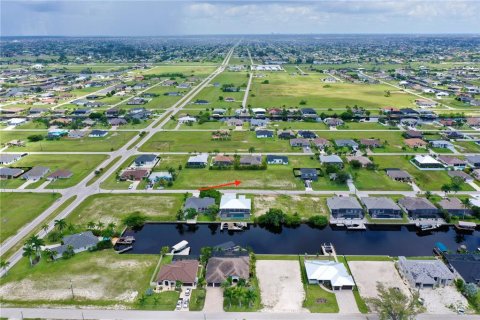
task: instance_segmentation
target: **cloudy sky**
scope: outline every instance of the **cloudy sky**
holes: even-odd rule
[[[96,35],[129,36],[208,34],[331,33],[480,33],[480,0],[440,0],[434,1],[412,0],[348,0],[284,1],[273,0],[255,1],[240,0],[234,1],[208,1],[182,0],[172,1],[150,0],[145,1],[139,0],[92,1],[88,0],[2,0],[0,4],[1,18],[1,36],[51,35],[84,36]]]

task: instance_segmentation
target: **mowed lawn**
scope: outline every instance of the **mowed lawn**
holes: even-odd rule
[[[85,305],[126,307],[130,308],[134,306],[135,302],[145,291],[149,284],[149,280],[154,270],[158,260],[158,255],[144,255],[118,254],[111,250],[79,253],[67,260],[61,259],[54,262],[47,262],[45,258],[41,259],[39,263],[31,267],[27,258],[23,258],[10,270],[6,276],[0,279],[0,300],[4,306],[16,306],[57,305]],[[73,299],[70,285],[73,289],[74,298]]]
[[[181,207],[183,203],[183,194],[160,195],[154,194],[97,194],[89,197],[83,202],[67,217],[67,221],[77,225],[85,225],[91,221],[96,223],[101,222],[106,225],[114,222],[117,226],[121,224],[122,219],[132,212],[139,212],[146,216],[149,221],[175,221],[177,212]]]
[[[106,137],[96,138],[87,137],[80,139],[73,139],[63,138],[59,140],[44,140],[36,142],[29,142],[27,138],[32,135],[41,134],[46,136],[48,132],[28,131],[2,131],[0,135],[0,142],[2,145],[12,140],[21,140],[25,141],[26,145],[25,147],[9,147],[7,151],[16,151],[20,152],[24,151],[45,152],[90,152],[106,152],[119,149],[121,147],[133,138],[139,132],[131,131],[127,131],[109,132]]]
[[[303,218],[307,218],[314,215],[320,215],[329,216],[329,212],[326,203],[327,196],[297,195],[254,195],[253,200],[255,215],[258,216],[264,214],[271,208],[278,208],[289,214],[294,214],[296,213]]]
[[[194,101],[198,99],[202,100],[206,100],[210,102],[210,105],[216,108],[237,108],[241,106],[245,91],[248,81],[248,72],[231,72],[225,71],[216,77],[211,81],[210,85],[201,90],[195,97]],[[238,87],[243,91],[235,92],[223,92],[221,87],[225,84],[232,84],[237,87]],[[220,100],[219,97],[225,98],[230,97],[235,99],[235,102],[228,102]],[[215,82],[219,85],[214,86]]]
[[[348,105],[352,107],[356,105],[367,108],[380,108],[384,106],[405,107],[412,107],[415,96],[397,90],[389,86],[381,84],[365,84],[339,83],[327,84],[321,80],[327,75],[312,73],[306,76],[292,75],[285,72],[274,73],[270,72],[263,78],[254,78],[252,85],[252,91],[247,102],[254,107],[261,107],[298,106],[302,100],[307,101],[305,106],[316,108],[323,109],[344,107]],[[265,80],[269,80],[269,84],[262,84]],[[390,91],[390,96],[386,97],[386,91]]]
[[[31,221],[54,203],[61,195],[57,193],[16,193],[2,192],[0,195],[0,242],[4,241],[18,232],[23,226]]]
[[[220,152],[248,152],[250,147],[254,147],[256,152],[291,152],[292,149],[287,140],[281,140],[276,138],[272,139],[257,139],[254,132],[240,131],[233,131],[231,134],[231,140],[223,141],[215,141],[211,140],[212,132],[178,132],[170,131],[168,132],[159,132],[154,135],[140,147],[139,151],[152,152],[212,152],[216,150]]]
[[[395,181],[387,176],[384,170],[368,170],[364,168],[358,169],[352,169],[349,165],[348,170],[353,179],[355,187],[359,190],[380,191],[411,191],[412,189],[410,185],[406,183]]]
[[[212,63],[192,63],[188,65],[180,65],[176,64],[168,65],[159,65],[154,68],[145,70],[139,70],[135,71],[136,74],[151,75],[151,74],[160,75],[170,73],[181,73],[188,77],[194,76],[195,77],[204,77],[212,73],[217,67]],[[176,81],[181,81],[180,77]]]
[[[47,186],[48,189],[54,189],[67,188],[75,185],[78,183],[96,168],[100,163],[108,158],[108,156],[103,154],[93,155],[78,154],[74,155],[69,155],[33,154],[25,157],[10,166],[11,167],[17,167],[21,168],[37,166],[44,166],[50,168],[50,173],[52,173],[58,169],[65,169],[70,170],[73,174],[71,178],[65,179],[58,179],[49,183]],[[41,179],[42,183],[47,180]],[[23,182],[26,180],[17,179]]]
[[[412,156],[373,156],[374,162],[379,165],[378,170],[383,170],[386,168],[400,168],[410,173],[414,178],[416,184],[424,191],[440,191],[443,184],[450,184],[452,181],[445,170],[426,171],[420,170],[411,164],[409,160]],[[466,183],[462,183],[461,188],[462,191],[475,191],[472,187]]]

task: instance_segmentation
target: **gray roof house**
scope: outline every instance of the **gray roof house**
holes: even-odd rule
[[[430,201],[425,198],[409,197],[405,197],[398,201],[399,206],[406,212],[408,213],[409,217],[414,219],[423,218],[440,218],[439,212],[435,205],[433,205]]]
[[[398,268],[400,273],[410,284],[412,288],[436,287],[448,285],[452,283],[454,279],[454,275],[442,261],[438,260],[408,260],[404,257],[400,255],[398,262]]]
[[[24,172],[22,169],[16,168],[1,167],[0,170],[0,179],[10,179],[15,178],[19,176]]]
[[[470,156],[467,156],[466,159],[470,166],[474,167],[475,168],[480,168],[480,155],[474,155]]]
[[[71,246],[74,252],[77,253],[89,250],[91,248],[95,247],[99,241],[97,237],[90,231],[85,232],[71,235],[63,237],[63,244],[57,247],[52,249],[57,253],[55,259],[61,258],[63,253],[63,252],[67,251],[68,247]]]
[[[343,167],[343,162],[341,158],[337,155],[320,155],[319,158],[320,162],[325,165],[335,165],[341,167]]]
[[[197,197],[190,197],[186,199],[184,206],[184,211],[188,209],[194,209],[198,212],[203,213],[207,211],[209,207],[215,204],[215,199],[210,197],[199,198]]]
[[[392,179],[396,181],[400,181],[407,182],[413,180],[413,177],[407,172],[401,169],[391,168],[387,169],[386,170],[386,174]]]
[[[383,197],[362,197],[361,200],[368,212],[372,218],[394,218],[399,219],[397,218],[402,218],[402,212],[400,208],[391,198]]]
[[[48,167],[38,166],[36,166],[34,167],[22,175],[22,177],[23,179],[36,181],[44,177],[50,170]]]
[[[348,147],[354,149],[358,149],[359,145],[354,140],[348,139],[338,139],[334,141],[336,146],[339,147]]]
[[[208,155],[207,153],[203,153],[194,156],[190,156],[187,162],[187,167],[203,167],[207,166],[208,162]]]
[[[22,155],[20,154],[0,154],[0,165],[8,165],[13,163],[17,161],[22,158]]]
[[[143,154],[139,156],[134,160],[134,162],[135,166],[140,167],[154,167],[158,159],[156,155],[154,154]]]
[[[334,218],[353,219],[363,219],[363,209],[356,197],[340,197],[336,196],[327,199],[327,205],[331,213]]]
[[[231,278],[233,282],[238,282],[239,279],[249,280],[250,264],[250,260],[248,254],[247,255],[235,256],[217,256],[211,257],[208,261],[206,268],[206,274],[205,278],[207,285],[215,287],[219,286],[229,278]]]
[[[262,156],[260,155],[244,155],[240,157],[239,163],[240,165],[249,166],[258,166],[262,165]]]
[[[317,169],[313,168],[301,168],[300,171],[300,178],[305,181],[308,180],[313,181],[317,181],[318,179],[318,174]]]
[[[466,207],[458,198],[446,198],[438,202],[439,207],[445,210],[452,215],[463,217],[464,216],[468,216],[472,214],[472,210],[471,209]]]

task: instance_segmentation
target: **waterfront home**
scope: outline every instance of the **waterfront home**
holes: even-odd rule
[[[398,219],[402,218],[402,212],[400,208],[391,198],[383,197],[362,197],[361,200],[370,216],[373,218],[383,219],[388,218]]]
[[[221,254],[217,253],[207,261],[205,280],[206,280],[207,286],[218,287],[228,279],[230,278],[233,283],[237,283],[241,279],[247,281],[249,280],[250,270],[250,258],[248,253],[239,252],[234,254],[225,253]]]
[[[404,197],[398,201],[399,206],[406,212],[407,212],[409,217],[413,219],[426,218],[440,218],[440,213],[436,206],[432,204],[429,200],[425,198],[409,197]]]
[[[187,259],[183,260],[177,260],[170,263],[162,266],[159,272],[157,278],[157,284],[169,287],[175,287],[178,281],[184,286],[195,286],[198,280],[197,276],[199,265],[198,260],[194,259]]]
[[[335,196],[327,199],[327,206],[331,214],[334,218],[347,219],[363,219],[363,209],[356,197],[352,197],[348,196],[344,197]]]
[[[96,246],[99,241],[98,237],[97,237],[90,231],[80,233],[66,236],[63,238],[62,245],[52,248],[52,249],[56,254],[55,259],[61,258],[64,252],[66,252],[70,247],[74,253],[78,253],[86,251]]]
[[[454,281],[454,275],[442,261],[434,259],[435,260],[410,260],[400,255],[397,265],[398,265],[398,269],[403,278],[407,280],[412,288],[424,288],[426,287],[431,288],[449,285]]]
[[[472,177],[466,173],[462,171],[448,171],[447,173],[451,178],[456,177],[460,177],[464,182],[469,183],[474,181],[473,177]]]
[[[318,179],[318,174],[317,169],[313,168],[300,168],[300,178],[304,181],[317,181]]]
[[[437,160],[431,156],[429,155],[416,155],[411,161],[412,164],[420,170],[444,170],[445,166]]]
[[[469,165],[474,168],[480,168],[480,155],[473,155],[471,156],[467,156],[466,159]]]
[[[427,148],[425,147],[429,144],[428,143],[419,138],[408,138],[410,139],[405,139],[404,142],[405,145],[411,148]]]
[[[442,209],[446,211],[450,214],[454,216],[458,216],[461,217],[465,216],[469,216],[473,213],[471,209],[466,207],[458,198],[444,198],[438,202],[438,206]]]
[[[308,139],[313,139],[317,137],[317,136],[314,132],[306,130],[300,130],[299,129],[298,134],[301,138]]]
[[[24,171],[24,170],[16,168],[0,167],[0,179],[11,179],[19,177]]]
[[[480,285],[480,255],[475,253],[463,253],[459,254],[449,253],[444,255],[448,265],[454,270],[456,274],[460,276],[464,281],[466,283],[472,283],[478,286]]]
[[[244,155],[240,157],[239,164],[242,166],[261,166],[262,164],[262,156],[260,155]]]
[[[48,180],[67,179],[71,177],[73,174],[70,170],[62,169],[58,169],[46,177],[48,178],[46,179]]]
[[[237,195],[233,193],[228,193],[223,195],[222,195],[220,203],[219,214],[222,219],[246,219],[250,218],[251,210],[251,199],[247,199],[245,195]]]
[[[348,272],[344,264],[339,262],[334,261],[320,260],[311,260],[305,259],[304,264],[306,272],[307,279],[309,284],[321,284],[326,285],[330,287],[334,290],[353,290],[355,283],[352,277]]]
[[[50,170],[48,167],[39,166],[35,166],[21,176],[22,179],[28,180],[37,181],[44,177]]]
[[[277,164],[286,165],[289,163],[288,158],[287,156],[271,155],[267,155],[266,160],[268,165],[269,164]]]
[[[89,133],[89,137],[96,137],[94,138],[105,137],[108,133],[108,131],[102,130],[92,130],[90,134]]]
[[[187,163],[186,167],[191,168],[202,168],[208,165],[208,154],[206,153],[196,155],[192,156],[191,155],[187,161]]]
[[[340,167],[338,168],[343,168],[343,162],[341,158],[337,155],[321,155],[320,154],[319,159],[322,165],[332,165]]]
[[[154,183],[158,182],[161,180],[172,181],[173,179],[173,178],[172,174],[166,171],[155,171],[157,172],[152,172],[148,177],[149,182],[153,184]]]
[[[139,167],[154,167],[158,160],[158,157],[154,154],[143,154],[141,155],[136,157],[134,161],[134,166]]]
[[[324,122],[327,126],[331,127],[335,127],[340,126],[344,124],[344,121],[338,118],[327,118],[323,120],[325,121]]]
[[[465,169],[467,164],[465,160],[462,160],[456,157],[452,156],[451,156],[440,155],[436,158],[448,168],[455,170],[463,170]]]
[[[315,138],[314,140],[313,138],[313,143],[319,150],[323,150],[324,149],[330,145],[330,143],[327,139],[323,138]]]
[[[256,133],[256,137],[259,138],[273,138],[274,136],[274,132],[270,130],[257,130]]]
[[[211,206],[215,205],[215,199],[210,197],[198,198],[200,197],[190,197],[186,199],[183,209],[185,211],[188,209],[193,209],[197,212],[201,213],[205,213]]]
[[[21,154],[0,154],[0,165],[9,165],[21,159],[24,156]]]
[[[145,178],[147,178],[149,174],[149,170],[145,169],[138,168],[136,169],[128,169],[123,171],[119,177],[121,181],[128,181],[126,180],[135,181],[140,181]]]
[[[293,138],[295,139],[290,139],[290,146],[293,147],[308,147],[310,146],[310,142],[308,139],[298,138]]]
[[[354,140],[348,139],[338,139],[334,141],[336,146],[339,147],[345,147],[349,148],[353,150],[357,150],[359,146]]]
[[[413,177],[407,172],[401,169],[395,168],[387,168],[386,171],[387,176],[396,181],[407,182],[409,182],[413,180]]]
[[[366,166],[374,163],[368,158],[364,156],[347,156],[346,158],[349,163],[353,161],[357,161],[363,166],[361,167],[366,167]]]

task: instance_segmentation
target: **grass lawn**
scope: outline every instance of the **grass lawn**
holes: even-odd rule
[[[123,218],[130,213],[138,211],[145,215],[149,221],[176,221],[175,215],[180,208],[183,202],[183,195],[177,194],[166,195],[132,194],[97,194],[89,197],[83,202],[67,217],[67,221],[77,225],[85,225],[90,221],[97,222],[101,221],[106,225],[111,222],[120,225]]]
[[[326,206],[326,202],[327,196],[294,195],[253,195],[254,211],[256,216],[263,214],[271,208],[277,208],[281,209],[286,213],[291,214],[298,213],[303,218],[308,218],[314,215],[320,215],[329,216],[329,212]]]
[[[196,132],[193,134],[190,132],[181,132],[169,131],[167,132],[159,132],[154,135],[144,144],[139,149],[140,151],[169,152],[212,152],[216,150],[223,152],[248,152],[250,147],[254,147],[256,152],[289,152],[292,150],[287,140],[273,139],[257,139],[254,132],[244,131],[240,132],[236,131],[232,132],[231,136],[231,140],[225,141],[211,141],[212,132]]]
[[[14,163],[11,167],[23,167],[44,166],[50,168],[50,174],[58,169],[68,169],[73,173],[72,177],[67,179],[58,179],[49,183],[46,189],[56,189],[67,188],[76,185],[90,173],[102,162],[109,157],[101,154],[97,155],[84,155],[80,154],[72,155],[67,154],[63,155],[31,154]],[[38,182],[41,184],[47,180],[43,179]],[[24,182],[26,180],[20,180]]]
[[[167,311],[171,311],[175,310],[176,304],[180,296],[180,292],[176,291],[167,291],[159,293],[154,293],[150,296],[145,296],[145,301],[142,303],[137,301],[135,305],[136,308],[144,310],[154,310]]]
[[[224,299],[223,304],[224,311],[231,312],[252,312],[259,311],[262,307],[259,287],[258,283],[258,279],[254,277],[249,280],[251,290],[256,291],[257,295],[255,300],[249,305],[245,303],[241,305],[236,301],[235,296],[231,304],[225,297]]]
[[[35,266],[31,267],[27,258],[24,258],[11,269],[7,275],[0,280],[0,300],[4,306],[25,306],[32,307],[38,305],[67,305],[122,306],[129,307],[133,306],[135,298],[143,293],[143,289],[148,283],[150,275],[155,267],[158,257],[154,255],[134,255],[124,254],[120,255],[111,250],[102,250],[104,251],[79,253],[67,260],[61,259],[54,262],[47,262],[44,258]],[[72,296],[70,284],[73,288],[74,298]]]
[[[92,184],[96,181],[101,177],[105,171],[107,171],[116,163],[121,159],[121,156],[117,156],[117,157],[110,161],[104,168],[100,168],[100,170],[99,174],[96,174],[93,178],[88,181],[86,185],[88,186]]]
[[[198,288],[200,289],[193,289],[191,294],[189,306],[189,310],[192,311],[202,311],[204,306],[206,295],[206,290],[202,288]]]
[[[117,171],[117,172],[113,173],[104,180],[100,185],[101,189],[118,190],[127,190],[128,188],[132,183],[131,181],[123,181],[117,180],[117,174],[118,174],[124,169],[128,167],[132,164],[134,160],[137,156],[131,156],[121,165]]]
[[[61,197],[59,193],[15,193],[2,192],[0,195],[1,218],[0,239],[1,243],[18,232],[23,226],[31,221],[53,204],[54,201]]]
[[[373,170],[361,169],[355,170],[350,167],[349,170],[350,173],[353,178],[355,186],[359,190],[378,190],[393,191],[391,190],[400,191],[408,191],[412,190],[411,186],[406,183],[395,181],[386,175],[385,171],[381,170]]]
[[[480,145],[479,145],[472,141],[457,141],[453,143],[455,145],[457,150],[464,153],[476,153],[480,152]]]
[[[16,139],[22,140],[26,142],[26,147],[9,147],[7,151],[16,151],[20,152],[25,151],[46,151],[44,152],[52,151],[71,152],[91,151],[96,152],[116,150],[132,139],[132,137],[138,133],[134,131],[127,131],[109,132],[107,136],[99,138],[93,138],[87,137],[80,139],[71,139],[63,138],[59,140],[44,140],[37,142],[28,142],[27,136],[38,134],[43,134],[46,136],[47,132],[30,131],[3,131],[0,137],[1,144]]]

